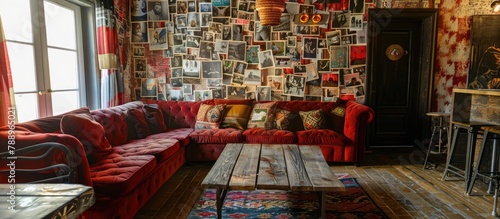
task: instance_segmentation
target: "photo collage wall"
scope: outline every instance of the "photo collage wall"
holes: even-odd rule
[[[198,101],[214,98],[272,100],[299,100],[334,101],[339,97],[365,103],[367,8],[376,7],[372,0],[342,0],[338,3],[311,3],[287,1],[279,26],[266,26],[260,24],[259,15],[255,8],[255,1],[231,0],[196,1],[192,0],[131,0],[130,5],[130,42],[133,56],[131,66],[135,79],[135,96],[137,100],[146,98],[163,100]]]

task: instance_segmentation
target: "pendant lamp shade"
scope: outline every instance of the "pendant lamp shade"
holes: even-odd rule
[[[278,25],[280,22],[281,14],[285,9],[285,4],[284,0],[257,0],[256,3],[256,9],[258,13],[260,20],[261,25],[267,26],[271,26]]]

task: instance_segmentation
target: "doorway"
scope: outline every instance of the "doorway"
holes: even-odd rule
[[[430,121],[426,114],[430,109],[430,101],[433,85],[433,72],[437,26],[438,9],[433,9],[369,9],[367,53],[368,51],[367,68],[367,103],[375,112],[375,119],[368,129],[368,147],[413,147],[428,137]]]

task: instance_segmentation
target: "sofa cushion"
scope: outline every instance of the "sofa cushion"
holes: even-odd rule
[[[259,128],[272,129],[274,124],[274,113],[276,106],[276,102],[268,102],[266,103],[258,103],[254,104],[247,127],[250,128]]]
[[[133,140],[126,144],[118,146],[113,147],[113,153],[117,153],[123,156],[147,155],[151,155],[156,156],[157,162],[161,162],[171,157],[174,153],[178,151],[180,147],[180,143],[174,139],[149,139],[141,139]]]
[[[152,173],[156,166],[156,161],[154,156],[150,155],[123,156],[116,153],[111,153],[101,160],[90,166],[90,174],[95,192],[106,194],[113,196],[121,196],[134,188],[144,180],[147,180],[147,176]]]
[[[324,116],[323,115],[323,111],[320,109],[316,110],[306,111],[300,111],[299,114],[302,120],[303,124],[305,130],[316,129],[320,129],[325,128],[326,124],[326,121]]]
[[[144,116],[145,118],[150,131],[153,134],[164,132],[168,129],[167,128],[165,124],[164,117],[162,112],[159,108],[157,104],[145,104],[147,105],[143,105]]]
[[[261,128],[252,128],[244,130],[243,134],[245,139],[245,143],[249,143],[272,144],[297,144],[297,139],[296,135],[292,132],[287,130],[274,129],[268,130]]]
[[[199,109],[196,120],[195,129],[218,129],[222,120],[223,114],[225,109],[225,105],[224,104],[212,105],[206,104],[202,104]]]
[[[251,106],[255,99],[214,99],[214,104],[234,104],[232,105],[242,104]]]
[[[238,130],[233,128],[227,128],[223,129],[202,129],[196,130],[189,135],[191,139],[192,140],[197,143],[201,144],[208,143],[239,143],[243,142],[242,132],[244,132],[242,130]]]
[[[101,124],[95,121],[93,117],[88,112],[83,114],[72,114],[64,115],[61,120],[61,129],[62,133],[68,134],[73,136],[77,138],[82,144],[85,148],[87,158],[91,164],[94,163],[111,152],[111,146],[109,142],[105,136],[105,131]]]
[[[135,139],[134,137],[141,139],[146,137],[150,135],[151,133],[150,131],[146,120],[143,111],[138,109],[128,109],[126,115],[127,113],[127,121],[129,125],[130,129],[131,127],[130,134],[134,135],[135,132],[135,136],[130,139]]]
[[[279,129],[294,131],[292,128],[295,124],[294,125],[294,120],[298,120],[296,119],[299,118],[299,115],[290,111],[282,109],[277,109],[275,115],[275,126],[278,130]],[[300,121],[299,120],[300,124],[299,124],[302,128],[302,122]]]
[[[308,130],[300,131],[296,132],[298,140],[298,144],[305,144],[326,145],[335,145],[342,146],[351,145],[352,143],[353,142],[343,135],[329,129],[310,129],[312,130]]]
[[[230,105],[226,105],[226,109],[224,113],[222,121],[220,127],[223,128],[233,128],[241,130],[243,130],[246,128],[248,121],[249,115],[252,109],[252,107],[248,105],[244,104],[228,104]]]
[[[175,129],[167,130],[167,132],[160,133],[148,136],[146,139],[173,139],[178,140],[181,146],[185,146],[189,144],[190,140],[189,134],[190,135],[194,130],[195,129],[187,128],[179,128]]]

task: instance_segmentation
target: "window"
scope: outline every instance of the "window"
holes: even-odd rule
[[[93,35],[94,27],[92,23],[82,19],[92,11],[93,5],[81,5],[83,1],[73,2],[69,0],[2,0],[0,10],[10,59],[18,120],[20,122],[62,113],[87,105],[86,91],[85,87],[87,78],[85,74],[88,70],[95,70],[95,61],[88,61],[85,54],[93,53],[92,45],[84,48],[84,44],[93,45],[93,40],[84,39],[84,36]],[[92,12],[90,17],[94,17]]]

